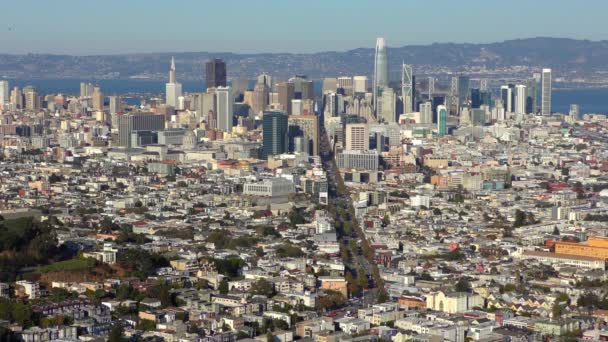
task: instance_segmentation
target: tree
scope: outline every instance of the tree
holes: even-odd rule
[[[274,291],[273,284],[271,283],[267,280],[263,278],[261,278],[252,284],[250,291],[251,294],[256,295],[263,295],[269,297],[273,295]]]
[[[229,293],[229,285],[227,280],[223,278],[218,287],[219,292],[224,295]]]
[[[552,318],[560,318],[562,314],[562,305],[557,301],[554,302],[552,309]]]
[[[420,276],[420,280],[427,281],[434,281],[434,278],[427,272],[423,272]]]
[[[137,326],[137,329],[145,331],[151,331],[155,329],[156,329],[156,324],[154,321],[143,319],[142,319],[138,322]]]
[[[382,221],[382,226],[384,227],[388,227],[386,226],[390,225],[390,219],[388,214],[385,214]]]
[[[266,333],[266,341],[269,342],[274,342],[274,335],[270,331]]]
[[[459,279],[459,280],[455,285],[455,291],[460,292],[470,292],[471,290],[471,285],[467,279],[463,277]]]
[[[554,226],[553,233],[551,234],[558,236],[560,235],[560,232],[557,226]]]
[[[124,333],[124,329],[122,325],[120,324],[115,324],[112,328],[109,334],[107,342],[124,342],[125,340]]]
[[[15,302],[11,307],[11,318],[15,321],[20,325],[25,327],[29,326],[32,322],[33,318],[33,311],[30,305],[23,303],[19,302]]]
[[[362,268],[358,268],[360,269],[357,272],[357,281],[358,285],[362,288],[367,288],[369,285],[369,280],[366,273],[365,272]]]
[[[515,213],[515,220],[513,226],[516,227],[520,227],[524,225],[525,223],[525,213],[522,211],[518,209],[517,209]]]

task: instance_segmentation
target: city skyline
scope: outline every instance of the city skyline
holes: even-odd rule
[[[606,38],[605,29],[598,24],[603,20],[602,16],[608,9],[608,3],[595,0],[586,2],[586,6],[564,1],[515,1],[513,5],[499,9],[506,25],[497,25],[491,13],[496,7],[477,0],[468,2],[466,7],[456,2],[441,0],[434,4],[444,9],[435,14],[435,21],[444,22],[451,28],[426,26],[426,16],[415,15],[425,9],[426,4],[421,1],[404,2],[386,1],[380,5],[361,1],[350,2],[348,11],[341,11],[337,17],[335,12],[342,10],[341,4],[328,4],[319,0],[312,0],[295,12],[290,5],[274,0],[261,7],[244,1],[235,1],[236,11],[229,11],[220,4],[181,1],[177,4],[155,1],[143,3],[139,1],[124,3],[112,0],[103,3],[109,8],[119,8],[112,15],[112,24],[102,28],[88,23],[106,21],[107,11],[92,11],[92,7],[73,0],[67,0],[52,8],[31,6],[29,1],[15,3],[3,8],[7,19],[0,37],[3,52],[12,54],[31,53],[69,54],[78,55],[157,52],[213,51],[251,52],[284,52],[309,53],[328,49],[341,51],[365,46],[377,36],[383,36],[395,46],[449,42],[460,43],[482,43],[532,37],[565,37],[579,39],[601,40]],[[327,24],[335,20],[362,24],[358,25],[332,25],[332,34],[328,34]],[[304,31],[295,38],[289,28],[309,23]],[[573,17],[586,18],[575,25],[561,25],[563,21]],[[170,28],[155,23],[174,17],[181,19],[171,21]],[[55,20],[64,16],[67,8],[71,10],[69,20]],[[261,18],[269,23],[260,25],[251,18]],[[508,25],[509,22],[526,22],[526,25]],[[473,20],[476,24],[460,24]],[[237,21],[245,25],[229,25]],[[408,21],[401,20],[409,13]],[[526,6],[523,12],[518,4]],[[275,27],[287,27],[283,31]],[[249,21],[253,23],[242,29]]]

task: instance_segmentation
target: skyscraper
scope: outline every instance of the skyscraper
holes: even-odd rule
[[[23,94],[19,87],[14,87],[10,95],[10,103],[15,106],[19,109],[23,109]]]
[[[109,99],[109,113],[113,115],[122,112],[122,102],[120,96],[110,96]]]
[[[577,104],[571,104],[570,107],[569,112],[569,116],[575,120],[578,120],[580,117],[580,106]]]
[[[35,87],[31,86],[27,86],[23,88],[23,95],[25,98],[25,109],[32,110],[38,110],[40,107],[40,99],[38,95],[37,90]]]
[[[535,78],[531,78],[527,80],[526,85],[526,91],[527,95],[526,104],[526,113],[533,114],[537,112],[537,81]]]
[[[126,147],[129,148],[133,146],[132,144],[131,133],[139,131],[155,131],[164,130],[165,124],[165,120],[164,115],[159,115],[148,113],[137,113],[135,114],[126,114],[118,117],[118,146]]]
[[[341,76],[343,77],[338,77],[338,87],[343,89],[344,90],[344,94],[348,96],[352,96],[354,92],[353,90],[354,86],[353,78],[351,77]]]
[[[206,84],[208,88],[227,87],[227,78],[226,65],[224,61],[220,59],[212,59],[206,62]]]
[[[231,132],[233,125],[233,118],[234,114],[233,109],[233,100],[232,91],[230,87],[216,87],[215,90],[217,105],[217,112],[216,116],[217,120],[217,129],[224,132]]]
[[[551,104],[552,88],[551,69],[546,68],[542,70],[541,83],[541,115],[551,115]]]
[[[173,57],[172,58],[169,73],[169,81],[166,85],[166,104],[175,108],[178,104],[178,99],[182,94],[182,85],[176,81],[176,74],[175,61]]]
[[[381,87],[378,91],[378,97],[377,118],[382,120],[384,122],[392,123],[396,122],[396,96],[395,92],[392,88],[388,87]]]
[[[405,113],[410,113],[414,111],[413,99],[413,95],[412,90],[413,90],[412,77],[412,66],[407,64],[402,64],[402,75],[401,79],[402,83],[402,89],[403,111]]]
[[[356,150],[365,151],[369,150],[369,131],[367,123],[355,123],[353,124],[346,124],[345,131],[345,150]]]
[[[426,124],[432,124],[433,118],[432,106],[432,102],[430,101],[426,101],[428,102],[421,103],[419,108],[420,120],[421,121],[417,123]]]
[[[267,89],[272,89],[273,85],[272,78],[271,76],[265,73],[261,73],[257,78],[257,83],[261,83],[266,85],[269,88]]]
[[[374,70],[374,83],[373,87],[374,95],[374,109],[377,114],[378,103],[378,99],[377,97],[379,88],[388,86],[388,62],[386,42],[384,38],[380,37],[377,38],[375,55]]]
[[[89,97],[90,98],[92,96],[94,87],[92,83],[87,83],[81,82],[80,85],[80,97],[83,98]]]
[[[263,139],[262,158],[265,159],[269,156],[285,153],[288,149],[288,116],[281,112],[264,112],[262,126],[263,132],[262,141]]]
[[[231,86],[235,99],[237,102],[241,102],[243,98],[246,91],[248,90],[249,86],[249,80],[244,78],[236,78],[231,80]]]
[[[95,86],[93,90],[92,99],[92,106],[93,110],[100,111],[104,110],[104,98],[100,86]]]
[[[269,90],[268,86],[264,83],[259,82],[254,86],[253,97],[252,110],[253,114],[257,115],[262,113],[268,106],[268,102]]]
[[[435,91],[435,81],[434,77],[428,77],[428,98],[431,99],[432,99],[434,91]]]
[[[447,109],[444,105],[440,105],[438,106],[437,107],[437,128],[438,136],[441,137],[445,136],[447,133]]]
[[[295,145],[294,139],[299,136],[303,137],[305,140],[305,150],[311,155],[319,155],[319,117],[315,115],[290,115],[288,119],[290,146],[293,140]]]
[[[501,98],[503,102],[504,108],[506,113],[510,113],[513,112],[513,105],[512,101],[513,97],[513,93],[512,95],[513,89],[508,85],[504,85],[502,86],[501,87]]]
[[[363,93],[367,92],[369,86],[368,81],[368,77],[366,76],[354,76],[353,79],[353,91],[355,94],[358,93]]]
[[[314,98],[314,84],[312,80],[305,80],[301,82],[301,96],[300,96],[302,100],[313,100]]]
[[[526,101],[527,97],[526,90],[526,86],[524,85],[519,84],[515,86],[515,113],[518,114],[526,114]]]
[[[293,83],[289,82],[283,82],[278,84],[277,89],[278,87],[278,92],[279,104],[281,105],[281,109],[285,111],[287,114],[291,114],[291,101],[294,97],[295,87]]]
[[[0,106],[2,106],[10,101],[10,92],[9,85],[8,81],[4,80],[0,80]]]
[[[465,104],[470,99],[468,99],[470,87],[470,78],[467,76],[459,76],[457,82],[458,100],[458,104],[459,106]]]

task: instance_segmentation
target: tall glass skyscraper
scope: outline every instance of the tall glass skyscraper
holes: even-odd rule
[[[551,115],[551,100],[552,90],[551,69],[546,68],[542,70],[541,81],[541,115]]]
[[[379,87],[388,87],[388,62],[386,42],[384,38],[381,37],[377,38],[375,55],[374,72],[374,110],[377,114],[378,102],[377,96]]]
[[[458,99],[459,105],[463,104],[469,100],[470,78],[467,76],[459,76],[457,81]]]
[[[438,136],[442,137],[446,135],[447,133],[447,110],[446,106],[442,105],[438,105],[440,106],[437,106],[437,128]]]
[[[402,64],[402,88],[403,110],[404,113],[409,113],[414,112],[413,99],[413,92],[412,94],[413,87],[412,70],[412,66],[407,64]]]
[[[270,155],[275,155],[287,152],[288,148],[288,116],[281,112],[264,112],[262,125],[263,133],[262,140],[263,138],[262,157],[264,160]]]

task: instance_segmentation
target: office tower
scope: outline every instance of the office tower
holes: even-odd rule
[[[83,82],[81,82],[80,85],[80,97],[82,98],[87,96],[87,84]]]
[[[434,77],[428,77],[428,98],[431,99],[432,99],[434,91],[435,91],[435,81]]]
[[[290,151],[295,150],[295,139],[297,137],[303,137],[305,140],[305,152],[315,156],[319,154],[319,117],[315,115],[290,115],[288,118],[288,127],[290,143]]]
[[[504,108],[504,104],[502,98],[501,99],[497,99],[495,102],[493,118],[494,119],[498,121],[505,121],[506,119],[506,112]]]
[[[10,103],[15,106],[19,109],[23,109],[23,94],[19,88],[20,87],[14,87],[12,91],[11,92],[10,99]]]
[[[457,80],[458,102],[459,106],[468,102],[469,99],[468,99],[470,87],[470,78],[466,76],[459,76]]]
[[[334,93],[330,93],[325,95],[325,99],[324,114],[327,117],[332,117],[339,116],[340,112],[338,107],[339,107],[338,103],[341,99],[341,95],[339,94]]]
[[[475,126],[481,126],[485,125],[486,121],[486,113],[485,109],[482,109],[479,108],[475,109],[471,109],[470,114],[470,120],[472,125]]]
[[[7,103],[10,102],[10,93],[9,84],[7,80],[0,80],[0,106],[2,106]]]
[[[446,106],[442,105],[438,105],[440,106],[437,106],[437,128],[438,136],[441,137],[445,136],[447,133],[447,110]]]
[[[432,124],[433,122],[433,118],[432,103],[431,101],[427,101],[425,102],[420,104],[419,112],[420,116],[420,122],[418,123],[425,124]]]
[[[262,154],[262,159],[266,159],[268,156],[280,154],[287,152],[288,146],[288,116],[281,112],[264,112],[262,126],[263,132],[262,141],[263,139]]]
[[[364,93],[368,91],[369,87],[369,80],[367,76],[354,76],[353,79],[353,91],[355,94],[360,93]]]
[[[261,73],[257,78],[257,84],[261,83],[266,85],[269,88],[267,89],[272,89],[273,85],[272,78],[271,76],[265,73]]]
[[[268,107],[269,101],[268,96],[269,98],[269,90],[268,86],[264,83],[258,82],[254,87],[252,103],[252,111],[254,115],[262,114],[264,110]]]
[[[37,90],[35,87],[31,86],[27,86],[23,88],[23,95],[25,99],[25,109],[30,110],[38,110],[40,107],[40,99],[38,95]]]
[[[212,59],[206,62],[206,84],[207,88],[227,87],[227,78],[226,65],[224,61],[220,59]]]
[[[337,82],[338,80],[338,88],[342,88],[344,92],[344,94],[348,96],[352,96],[354,92],[354,85],[353,78],[344,76],[342,77],[338,77]]]
[[[94,85],[91,83],[80,82],[80,97],[83,98],[88,98],[92,97],[94,88]]]
[[[389,123],[396,122],[396,95],[393,89],[389,87],[381,87],[378,91],[378,96],[377,113],[376,115],[378,119]]]
[[[305,80],[301,82],[301,96],[300,96],[302,100],[313,100],[315,96],[314,87],[314,82],[311,80]]]
[[[471,108],[479,108],[481,105],[482,104],[481,93],[480,89],[476,88],[472,88],[470,97],[471,99]]]
[[[375,55],[374,68],[374,83],[373,87],[374,99],[374,108],[377,116],[378,102],[378,90],[382,87],[388,87],[388,63],[386,42],[384,38],[380,37],[381,38],[377,38]]]
[[[533,114],[537,112],[537,83],[536,79],[532,78],[531,78],[526,81],[526,90],[527,94],[526,105],[526,113],[528,113]]]
[[[575,118],[573,119],[578,120],[580,117],[580,108],[578,104],[571,104],[570,106],[569,113],[570,117]]]
[[[174,108],[178,107],[178,99],[182,94],[182,85],[176,81],[176,74],[175,61],[173,57],[172,57],[169,74],[169,81],[166,85],[166,97],[165,104]]]
[[[449,109],[451,114],[458,114],[459,110],[459,102],[458,81],[458,77],[454,76],[455,77],[451,77],[450,90],[450,94],[451,102],[447,105],[449,105]]]
[[[337,92],[338,84],[337,78],[324,78],[323,81],[322,86],[322,90],[323,94],[332,93],[333,93]]]
[[[346,124],[345,131],[345,150],[358,150],[365,151],[369,150],[369,131],[367,123],[355,123],[353,124]]]
[[[291,115],[302,115],[303,113],[303,103],[301,99],[293,99],[291,102]]]
[[[206,92],[201,94],[200,99],[200,115],[207,118],[209,112],[213,113],[214,118],[213,122],[207,121],[206,128],[217,129],[217,122],[215,114],[217,113],[217,100],[215,92]]]
[[[104,110],[104,99],[103,94],[100,87],[96,85],[93,89],[92,98],[92,106],[93,110],[100,111]]]
[[[403,113],[410,113],[414,111],[413,85],[412,72],[412,66],[407,64],[402,64],[402,75],[401,79],[403,106]]]
[[[133,132],[142,131],[160,131],[165,129],[165,119],[164,115],[159,115],[148,113],[137,113],[135,114],[126,114],[118,116],[118,146],[130,148],[133,147],[131,136]]]
[[[546,68],[542,70],[541,83],[541,115],[551,115],[551,104],[552,90],[551,69]]]
[[[510,113],[513,112],[512,93],[512,88],[508,85],[504,85],[502,86],[501,87],[501,100],[502,98],[504,108],[506,113]]]
[[[488,79],[480,79],[480,84],[479,88],[481,92],[485,92],[488,91]]]
[[[492,94],[490,90],[480,90],[481,105],[485,105],[490,106],[492,105]]]
[[[109,110],[110,114],[116,114],[120,112],[122,112],[122,101],[120,96],[109,96]]]
[[[217,125],[217,129],[224,132],[231,132],[233,125],[233,118],[234,114],[233,109],[233,100],[232,91],[230,87],[216,87],[215,89],[217,112],[216,110]]]
[[[231,87],[233,91],[233,97],[234,95],[236,101],[238,102],[242,102],[245,92],[246,91],[248,90],[249,86],[249,80],[242,78],[236,78],[231,81]]]
[[[515,86],[515,113],[518,114],[526,114],[526,86],[520,84]]]
[[[282,110],[286,112],[287,114],[291,114],[291,102],[294,98],[295,86],[293,83],[287,82],[282,82],[277,85],[278,91],[278,100]]]

